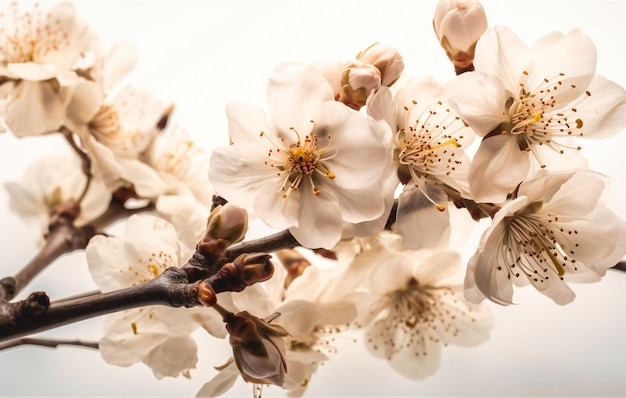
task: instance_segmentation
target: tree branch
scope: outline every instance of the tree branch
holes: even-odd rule
[[[13,298],[44,269],[55,260],[64,254],[80,249],[84,249],[90,239],[94,234],[94,230],[88,226],[79,228],[72,225],[71,221],[61,216],[50,228],[50,230],[46,237],[46,241],[45,245],[26,266],[20,270],[12,277],[7,277],[0,280],[0,303],[8,301]]]
[[[62,345],[73,346],[95,349],[99,348],[98,342],[92,342],[80,340],[69,340],[46,338],[37,338],[23,337],[7,341],[4,343],[0,343],[0,351],[25,345],[32,345],[53,348],[57,348]]]
[[[255,252],[268,253],[283,249],[299,246],[300,245],[287,229],[282,231],[262,238],[254,240],[242,242],[232,246],[225,251],[225,256],[228,261],[232,261],[240,255],[246,253],[251,253]]]
[[[39,305],[32,309],[32,298],[15,303],[0,304],[0,341],[4,341],[98,316],[128,309],[152,305],[164,305],[174,307],[190,307],[202,305],[197,299],[199,282],[190,284],[184,271],[178,268],[169,268],[160,275],[154,279],[143,284],[107,293],[53,302],[48,307],[44,305],[47,297],[43,292],[35,293],[31,296],[36,295]]]

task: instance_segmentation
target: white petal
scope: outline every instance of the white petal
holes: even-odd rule
[[[544,79],[551,80],[563,73],[561,80],[565,81],[572,78],[582,78],[575,83],[577,90],[566,90],[575,93],[578,89],[582,93],[589,84],[595,72],[597,54],[595,46],[589,37],[585,35],[577,28],[566,34],[558,32],[553,32],[541,38],[530,48],[535,60],[534,67],[528,81],[529,87],[537,87],[543,84]],[[560,90],[556,93],[564,95]],[[568,101],[564,99],[560,101]]]
[[[284,229],[300,225],[300,214],[304,211],[302,202],[304,197],[312,195],[311,188],[308,184],[302,184],[298,190],[292,192],[284,198],[277,180],[266,180],[262,186],[257,189],[253,208],[256,214],[263,219],[266,224],[278,229]]]
[[[588,89],[591,95],[587,97],[585,93],[584,98],[580,103],[576,105],[577,111],[574,115],[580,115],[582,122],[582,131],[585,138],[590,138],[599,139],[611,136],[616,134],[623,130],[626,126],[626,91],[619,85],[603,77],[596,75],[592,81]]]
[[[164,377],[176,377],[185,371],[194,368],[197,362],[197,346],[195,340],[188,336],[183,337],[170,337],[153,349],[149,354],[144,357],[143,362],[151,368],[158,380]]]
[[[261,186],[272,183],[276,192],[280,189],[276,172],[270,167],[264,164],[266,154],[257,152],[240,153],[236,146],[216,147],[212,152],[209,168],[209,179],[217,194],[245,208],[252,208]]]
[[[36,82],[42,82],[51,79],[64,72],[64,70],[55,65],[49,64],[42,64],[31,62],[26,62],[24,63],[16,63],[8,64],[7,67],[8,72],[20,79]]]
[[[55,131],[60,127],[64,114],[64,109],[60,99],[59,94],[55,92],[51,84],[47,82],[40,82],[22,81],[17,87],[14,93],[16,98],[13,101],[9,102],[5,120],[12,133],[19,137],[31,136]]]
[[[477,135],[481,136],[485,136],[502,123],[507,123],[509,120],[505,107],[508,96],[507,92],[500,79],[496,76],[478,72],[465,73],[452,80],[446,87],[445,94],[447,99],[450,103],[461,116],[470,126]]]
[[[410,346],[401,350],[391,358],[390,363],[391,368],[404,376],[414,380],[421,380],[436,373],[439,367],[441,359],[441,343],[432,342],[429,338],[424,338],[423,340],[419,339]]]
[[[469,182],[471,195],[476,201],[498,203],[504,201],[509,193],[528,175],[530,164],[527,152],[520,150],[516,136],[508,134],[486,138],[481,143],[471,165]]]
[[[130,73],[137,63],[137,56],[136,51],[133,45],[128,43],[120,43],[113,46],[107,55],[104,64],[103,81],[102,83],[104,92],[108,92],[117,84]]]
[[[208,382],[203,385],[196,395],[197,398],[212,398],[220,396],[230,389],[238,379],[239,373],[233,361],[231,364],[222,370]]]
[[[533,59],[527,45],[509,28],[504,26],[496,26],[488,29],[481,37],[478,42],[475,50],[474,65],[477,71],[497,76],[502,82],[509,95],[518,93],[519,88],[519,83],[524,70],[530,71],[533,64]]]
[[[364,186],[369,186],[381,178],[385,170],[391,154],[383,144],[385,135],[390,134],[389,125],[381,123],[373,123],[362,114],[351,109],[338,102],[327,102],[317,108],[313,116],[315,123],[315,132],[318,138],[320,148],[328,147],[327,156],[336,151],[335,156],[324,163],[335,175],[333,182],[339,186],[350,189],[357,189]]]
[[[334,96],[330,84],[318,71],[315,67],[304,65],[288,65],[270,77],[267,88],[267,101],[272,120],[281,132],[286,133],[292,127],[303,136],[309,132],[311,127],[310,120],[314,110],[325,101],[334,101]]]
[[[340,240],[343,227],[343,222],[340,208],[332,197],[328,195],[323,191],[318,195],[314,195],[307,183],[301,186],[302,193],[298,221],[298,226],[290,228],[290,231],[299,243],[303,246],[309,248],[320,248],[332,249],[336,243]]]
[[[447,208],[441,212],[426,196],[422,190],[408,183],[399,198],[395,225],[393,230],[403,237],[403,243],[406,249],[415,250],[446,246],[450,235],[450,222]],[[430,199],[439,203],[447,203],[448,197],[442,189],[425,184],[423,188],[427,190]]]

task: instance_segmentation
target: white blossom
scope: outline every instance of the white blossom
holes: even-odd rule
[[[48,155],[37,160],[28,167],[19,181],[6,182],[5,187],[9,194],[11,208],[23,217],[33,220],[40,226],[42,234],[47,232],[51,213],[59,206],[72,202],[76,204],[83,193],[87,183],[87,179],[82,170],[80,160],[74,153],[64,154]],[[93,220],[107,210],[111,195],[102,182],[93,179],[80,203],[80,212],[74,223],[78,226],[82,226]]]
[[[17,2],[12,2],[7,13],[0,13],[0,79],[3,83],[2,93],[6,97],[2,116],[7,128],[19,137],[54,132],[61,126],[66,107],[70,100],[75,86],[93,65],[98,43],[88,27],[77,19],[74,5],[66,2],[58,4],[47,11],[42,10],[37,4],[31,12],[20,12]]]
[[[466,297],[474,302],[479,302],[486,298],[502,305],[512,304],[513,285],[531,284],[539,291],[561,305],[571,302],[576,297],[567,282],[596,282],[626,254],[626,222],[602,204],[601,197],[605,187],[605,181],[601,176],[589,171],[551,173],[542,172],[521,184],[514,199],[504,204],[494,217],[491,226],[483,235],[478,249],[470,261],[465,280]]]
[[[471,160],[463,151],[473,140],[474,134],[471,128],[443,101],[443,86],[431,79],[411,82],[398,91],[394,98],[388,89],[382,88],[368,101],[368,112],[376,119],[384,120],[391,126],[393,133],[393,160],[398,178],[405,186],[399,198],[394,230],[403,236],[405,246],[409,249],[419,249],[446,244],[450,231],[447,186],[468,197],[467,175]]]
[[[488,30],[478,42],[474,63],[477,72],[464,73],[449,84],[448,95],[456,104],[460,113],[472,126],[478,135],[485,137],[475,155],[470,173],[470,190],[476,201],[500,203],[524,179],[539,168],[570,169],[584,166],[585,162],[577,152],[580,148],[572,141],[572,137],[603,138],[617,133],[626,126],[626,91],[615,83],[595,74],[596,60],[596,49],[592,41],[577,29],[565,34],[554,32],[545,36],[529,47],[508,28],[499,26]]]
[[[441,349],[446,345],[475,346],[487,340],[492,326],[492,318],[486,307],[472,304],[464,300],[462,286],[458,273],[460,269],[460,254],[449,251],[408,251],[400,250],[402,246],[399,237],[389,234],[381,234],[377,241],[371,242],[369,249],[356,257],[349,271],[357,271],[362,281],[362,287],[353,294],[353,299],[359,306],[359,320],[364,326],[367,347],[372,354],[386,360],[395,371],[411,379],[422,379],[435,373],[439,366]]]
[[[128,310],[108,316],[104,322],[104,333],[99,343],[100,352],[105,362],[120,366],[128,366],[142,361],[152,369],[156,377],[161,378],[165,376],[175,377],[195,367],[197,360],[197,346],[190,334],[200,326],[216,336],[225,337],[225,331],[220,317],[210,308],[175,308],[164,306],[150,306]],[[192,254],[191,250],[179,241],[172,225],[161,219],[150,216],[133,216],[127,221],[123,237],[111,237],[97,236],[91,239],[87,247],[86,252],[90,272],[96,284],[101,291],[106,292],[140,284],[149,281],[162,273],[167,268],[181,266]]]
[[[353,223],[376,219],[384,212],[384,200],[379,184],[389,158],[389,150],[382,145],[387,130],[383,123],[378,123],[334,100],[330,86],[314,67],[301,65],[290,65],[284,67],[270,78],[267,95],[271,120],[267,120],[263,110],[238,103],[230,104],[227,108],[230,137],[233,145],[215,149],[211,158],[210,179],[219,195],[243,207],[254,210],[266,223],[275,228],[288,229],[301,244],[307,247],[321,247],[330,248],[341,238],[344,222]]]

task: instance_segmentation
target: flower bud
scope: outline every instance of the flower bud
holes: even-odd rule
[[[240,279],[245,285],[249,286],[253,284],[265,281],[271,278],[274,272],[274,267],[270,260],[271,256],[265,253],[254,253],[250,254],[243,254],[236,258],[233,264],[239,273]]]
[[[283,249],[275,253],[278,258],[283,265],[283,266],[287,271],[287,275],[284,284],[285,288],[288,288],[291,283],[304,272],[305,269],[311,265],[309,261],[297,251],[292,249]]]
[[[229,342],[232,346],[235,362],[242,376],[245,381],[260,384],[273,384],[279,386],[284,384],[286,372],[286,365],[285,358],[286,346],[285,337],[289,333],[279,325],[272,325],[245,311],[236,314],[229,314],[223,317],[230,336]]]
[[[457,70],[469,68],[473,61],[476,43],[481,36],[487,30],[487,21],[484,9],[479,1],[475,0],[440,0],[436,8],[433,23],[434,29],[442,47],[445,49],[447,55],[455,66]]]
[[[248,226],[248,222],[247,213],[244,209],[230,203],[228,203],[223,206],[217,206],[211,213],[208,219],[207,228],[205,235],[202,240],[204,242],[221,240],[225,241],[230,245],[241,241],[245,236]]]
[[[265,281],[271,278],[274,272],[274,267],[270,260],[271,256],[265,253],[245,253],[238,256],[233,262],[225,264],[214,274],[203,282],[209,284],[214,292],[219,293],[228,291],[235,292],[243,291],[246,287],[256,283]]]
[[[390,87],[392,85],[397,81],[403,71],[404,67],[403,59],[395,47],[381,43],[375,43],[357,55],[357,59],[374,66],[380,71],[381,77],[381,85]]]
[[[364,106],[368,97],[372,91],[377,90],[381,84],[381,74],[379,70],[372,65],[359,60],[355,59],[344,66],[341,76],[340,85],[339,100],[350,107],[357,110]]]

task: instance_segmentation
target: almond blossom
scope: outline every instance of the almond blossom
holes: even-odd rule
[[[615,134],[626,127],[626,91],[615,83],[595,74],[596,60],[596,49],[592,41],[578,29],[566,34],[555,32],[548,34],[529,47],[507,27],[498,26],[487,31],[478,42],[474,63],[477,72],[466,73],[451,81],[447,95],[454,100],[460,113],[472,126],[478,135],[485,137],[475,156],[470,173],[470,188],[475,200],[483,202],[503,202],[514,187],[538,168],[566,169],[579,167],[585,164],[577,152],[580,147],[572,141],[572,137],[603,138]]]
[[[158,379],[166,376],[175,377],[181,374],[188,374],[189,369],[194,368],[197,361],[197,346],[190,334],[200,326],[204,327],[208,332],[218,337],[224,337],[226,333],[221,318],[210,308],[175,308],[163,306],[150,306],[128,310],[108,316],[104,322],[104,333],[99,343],[100,353],[106,362],[120,366],[129,366],[138,362],[143,362],[151,368]],[[92,277],[100,290],[106,292],[143,283],[157,276],[169,267],[179,267],[190,257],[192,251],[178,240],[175,229],[164,220],[150,216],[133,216],[126,222],[123,237],[97,236],[91,239],[86,249],[87,260]]]
[[[261,109],[238,103],[227,105],[231,146],[218,148],[212,153],[209,177],[217,193],[228,200],[254,211],[270,226],[281,229],[287,228],[302,245],[314,248],[321,247],[330,248],[341,238],[344,222],[353,223],[376,219],[384,212],[384,199],[379,187],[384,170],[389,158],[389,151],[382,144],[388,131],[384,123],[378,123],[336,101],[330,85],[313,66],[289,65],[281,68],[270,78],[267,90],[270,120]]]
[[[86,25],[78,21],[73,3],[60,3],[45,12],[36,4],[31,12],[20,12],[17,2],[11,2],[8,13],[0,13],[0,81],[2,81],[2,93],[5,97],[2,118],[7,128],[19,137],[41,134],[55,131],[61,126],[66,107],[70,100],[76,83],[85,76],[89,76],[88,70],[92,67],[97,49],[97,41]]]
[[[515,198],[502,206],[493,219],[492,225],[482,236],[479,247],[469,263],[465,281],[465,294],[470,301],[479,302],[486,298],[502,305],[513,304],[513,285],[531,284],[542,293],[561,305],[571,302],[576,297],[567,282],[596,282],[626,254],[626,223],[617,215],[603,205],[601,199],[606,183],[604,177],[589,171],[548,173],[544,171],[522,183],[516,191]]]
[[[376,119],[386,120],[393,130],[393,160],[399,181],[405,185],[399,199],[394,230],[403,236],[406,249],[420,249],[446,243],[450,232],[447,189],[452,189],[463,195],[468,196],[466,179],[471,160],[463,151],[472,141],[474,137],[473,130],[443,101],[443,86],[431,79],[411,82],[397,92],[394,98],[388,89],[382,88],[369,99],[368,112]],[[427,228],[430,233],[423,233]]]
[[[423,379],[435,373],[439,366],[441,349],[446,345],[475,346],[486,341],[492,326],[492,319],[487,307],[475,305],[464,300],[461,279],[459,274],[461,259],[458,253],[450,251],[410,251],[402,250],[401,238],[393,234],[381,233],[375,241],[370,242],[366,251],[356,256],[348,271],[350,275],[360,275],[361,287],[352,296],[359,309],[359,323],[364,324],[366,345],[373,355],[387,360],[393,369],[404,376],[413,379]]]
[[[81,169],[80,159],[74,153],[64,154],[49,155],[34,162],[26,170],[19,181],[6,182],[5,187],[9,194],[10,204],[13,210],[25,218],[33,220],[40,225],[42,234],[48,231],[50,216],[57,206],[62,206],[71,203],[77,204],[80,198],[80,212],[74,222],[78,226],[85,225],[106,211],[109,205],[111,194],[101,181],[92,181],[81,200],[87,181],[87,179]]]

